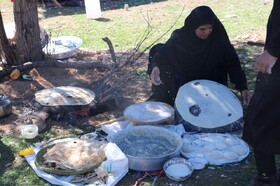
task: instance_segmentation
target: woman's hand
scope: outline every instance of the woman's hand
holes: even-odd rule
[[[155,66],[152,71],[151,74],[151,78],[152,84],[156,85],[160,85],[162,82],[160,78],[160,71],[158,67],[156,66]]]
[[[249,105],[250,99],[251,99],[251,95],[249,91],[250,90],[244,90],[241,92],[242,100],[243,105]]]
[[[256,60],[255,65],[257,69],[258,70],[262,72],[263,73],[271,74],[271,70],[274,65],[276,62],[278,58],[271,55],[265,50]]]

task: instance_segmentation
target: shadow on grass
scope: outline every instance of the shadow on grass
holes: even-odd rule
[[[12,162],[13,162],[15,158],[13,153],[9,147],[7,147],[0,139],[0,177],[2,176],[5,171],[5,169],[6,169],[10,166],[12,166]]]
[[[237,42],[233,44],[239,57],[241,64],[242,67],[245,72],[247,79],[248,88],[251,93],[253,93],[255,87],[255,83],[258,71],[256,69],[254,65],[255,60],[258,56],[263,50],[263,48],[262,46],[254,45],[250,45],[246,42]]]

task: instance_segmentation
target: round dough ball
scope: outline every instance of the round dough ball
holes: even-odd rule
[[[205,146],[199,146],[201,147],[196,147],[194,150],[195,153],[207,153],[208,151],[207,147],[206,149]]]
[[[223,135],[219,134],[214,134],[214,140],[217,142],[224,142],[225,137]]]
[[[213,150],[213,151],[209,153],[209,157],[215,159],[222,159],[224,156],[222,152],[217,150]]]
[[[202,148],[206,151],[203,152],[210,152],[216,149],[215,145],[212,143],[211,144],[207,144]]]
[[[224,142],[230,146],[237,145],[238,143],[239,142],[235,139],[230,137],[226,137],[224,141],[226,141]]]
[[[189,153],[193,151],[194,151],[194,147],[189,144],[187,144],[182,147],[182,151],[185,153]]]
[[[225,151],[224,154],[224,158],[228,159],[229,160],[237,160],[239,157],[240,156],[236,153],[232,151]]]
[[[223,151],[224,150],[228,149],[228,145],[226,143],[222,142],[216,142],[215,145],[216,149],[219,150]]]
[[[192,141],[192,144],[196,146],[201,146],[206,143],[201,139],[196,139]]]
[[[238,144],[240,145],[235,145],[231,147],[230,146],[230,150],[236,153],[241,156],[244,156],[247,152],[248,151],[246,147],[244,145]]]

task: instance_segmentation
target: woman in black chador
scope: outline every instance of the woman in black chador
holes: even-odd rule
[[[201,79],[212,80],[227,86],[228,78],[229,75],[230,80],[241,93],[243,99],[243,103],[248,104],[250,97],[249,91],[247,89],[247,82],[245,74],[241,67],[240,62],[235,50],[230,42],[227,34],[222,24],[210,8],[206,6],[200,6],[195,8],[186,19],[183,27],[174,31],[171,36],[165,44],[158,44],[152,47],[150,51],[148,70],[152,83],[152,91],[153,93],[149,100],[161,101],[174,106],[174,102],[179,88],[186,83],[194,80]]]

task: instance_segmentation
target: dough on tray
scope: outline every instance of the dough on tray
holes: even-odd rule
[[[229,145],[230,146],[239,144],[238,141],[230,137],[225,137],[225,140],[224,138],[225,143]]]
[[[224,156],[223,152],[222,152],[218,150],[215,150],[209,153],[209,157],[213,159],[220,159],[224,158]]]
[[[236,153],[241,156],[243,156],[247,153],[247,149],[244,145],[238,144],[240,145],[235,145],[231,147],[230,146],[230,150]]]
[[[224,158],[228,159],[229,160],[237,160],[239,157],[240,156],[236,153],[232,151],[225,151],[224,154]]]
[[[228,145],[226,143],[222,142],[216,142],[215,145],[216,149],[219,150],[224,150],[228,149]]]

